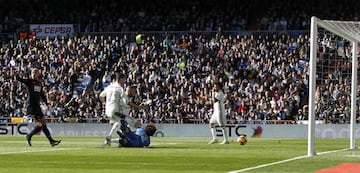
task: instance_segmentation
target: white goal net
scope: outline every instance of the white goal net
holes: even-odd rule
[[[348,21],[343,21],[321,20],[315,17],[311,17],[310,50],[310,68],[309,91],[309,109],[308,138],[308,156],[312,156],[316,154],[314,147],[315,131],[315,120],[322,120],[326,123],[344,123],[349,124],[350,137],[350,149],[355,149],[355,125],[358,107],[356,103],[358,90],[358,53],[359,55],[358,45],[360,42],[360,22]]]

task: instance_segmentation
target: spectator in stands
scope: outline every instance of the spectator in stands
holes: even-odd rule
[[[228,94],[237,97],[229,97],[226,108],[236,112],[238,122],[254,121],[259,114],[264,114],[264,120],[269,121],[276,119],[276,113],[271,107],[269,98],[274,98],[273,105],[282,106],[288,110],[290,105],[284,103],[290,98],[295,98],[294,106],[298,107],[291,116],[295,115],[298,109],[307,104],[308,77],[309,69],[308,56],[309,38],[305,31],[299,35],[295,34],[267,33],[255,33],[251,35],[242,35],[230,32],[221,33],[205,33],[201,35],[186,32],[186,36],[174,34],[169,37],[173,45],[167,50],[161,45],[166,36],[148,33],[144,35],[144,44],[132,50],[130,33],[121,37],[96,35],[81,35],[71,38],[56,38],[29,40],[29,39],[10,41],[0,49],[0,84],[0,96],[1,115],[6,116],[14,115],[16,109],[23,106],[25,98],[24,89],[12,80],[10,69],[21,69],[26,72],[35,67],[43,66],[44,90],[49,91],[56,90],[54,100],[54,108],[60,109],[59,114],[55,114],[71,121],[79,116],[78,111],[86,112],[89,107],[95,112],[90,118],[99,119],[103,117],[101,109],[98,98],[98,91],[102,91],[109,81],[109,72],[114,69],[119,69],[124,73],[129,74],[126,80],[138,86],[140,100],[147,100],[147,94],[153,96],[149,105],[149,112],[135,111],[131,115],[147,122],[147,116],[156,112],[160,115],[158,120],[154,115],[154,121],[165,123],[170,122],[174,115],[167,113],[168,108],[168,103],[180,109],[176,116],[179,123],[193,122],[195,109],[198,115],[203,115],[203,121],[196,121],[206,123],[210,118],[209,114],[212,110],[204,96],[210,95],[212,82],[215,78],[213,74],[219,74],[234,80],[230,82],[225,80],[224,85]],[[326,88],[339,83],[347,83],[349,78],[339,78],[338,72],[327,75],[324,86],[318,89],[317,104],[327,105],[339,104],[344,92],[349,94],[349,88],[339,86],[337,90]],[[83,90],[81,86],[82,77],[87,72],[96,80],[101,79],[101,87],[95,82],[91,90],[82,96]],[[330,44],[325,44],[321,47],[320,57],[325,60],[327,51],[335,51]],[[50,65],[57,57],[62,57],[62,65]],[[184,39],[190,44],[184,47],[180,46]],[[331,96],[335,96],[330,102],[325,99]],[[64,91],[68,97],[60,96]],[[59,117],[53,117],[57,120],[63,120]],[[251,107],[255,110],[250,114]],[[350,99],[345,94],[344,99]],[[46,93],[50,98],[50,92]]]

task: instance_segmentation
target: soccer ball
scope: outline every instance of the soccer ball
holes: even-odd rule
[[[247,140],[246,135],[241,135],[237,138],[237,142],[241,145],[245,145],[247,142]]]

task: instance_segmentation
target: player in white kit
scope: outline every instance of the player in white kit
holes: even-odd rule
[[[144,109],[144,106],[135,104],[132,99],[136,94],[136,89],[132,86],[127,86],[125,90],[125,94],[120,97],[120,99],[117,104],[117,110],[114,114],[114,115],[109,117],[110,120],[115,121],[113,127],[110,132],[106,137],[106,139],[103,146],[107,145],[110,146],[111,144],[111,136],[114,131],[119,127],[121,120],[125,120],[126,123],[128,127],[131,131],[135,131],[137,127],[135,127],[135,123],[140,120],[137,120],[133,117],[129,116],[131,108],[140,109]]]
[[[223,87],[221,83],[218,82],[214,84],[213,89],[213,113],[210,120],[210,127],[211,131],[212,139],[209,143],[210,144],[216,143],[218,141],[216,137],[215,128],[215,126],[216,124],[220,126],[222,130],[224,140],[223,141],[221,144],[229,144],[228,135],[227,131],[226,130],[226,122],[225,107],[224,103],[226,100],[227,95],[224,92],[222,88]]]
[[[122,101],[120,104],[120,113],[124,115],[125,115],[125,120],[131,130],[132,131],[136,130],[136,127],[134,126],[136,121],[140,121],[138,120],[137,120],[133,117],[129,116],[131,108],[140,109],[144,109],[144,108],[143,104],[138,105],[133,102],[134,97],[137,93],[136,92],[136,87],[134,86],[127,86],[125,90],[125,94],[123,98],[122,96]]]
[[[125,96],[124,86],[125,80],[125,75],[118,73],[114,73],[116,74],[112,76],[113,82],[100,93],[100,99],[102,103],[105,103],[105,113],[109,120],[112,127],[108,134],[106,136],[106,140],[105,140],[103,145],[107,144],[107,142],[105,142],[112,138],[111,137],[114,132],[119,128],[120,124],[120,116],[118,115],[120,111],[120,105],[121,105],[123,101],[123,97]]]

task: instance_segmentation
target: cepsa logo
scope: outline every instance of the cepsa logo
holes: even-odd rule
[[[32,31],[36,34],[40,33],[51,34],[68,34],[72,33],[73,27],[67,26],[57,25],[53,25],[42,27],[39,25],[38,26],[32,29]]]
[[[44,29],[44,33],[47,34],[68,34],[72,33],[72,27],[63,27],[59,26],[57,27],[45,27]]]
[[[30,27],[30,31],[34,33],[37,38],[43,38],[50,37],[63,36],[72,35],[74,32],[74,26],[71,24],[31,24]]]
[[[9,135],[20,134],[22,135],[27,134],[28,130],[29,130],[27,126],[29,125],[25,124],[20,124],[6,123],[8,124],[1,123],[0,126],[0,135]]]

